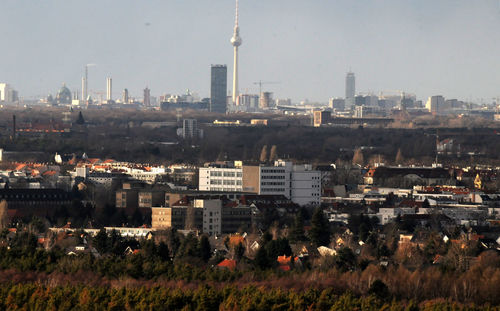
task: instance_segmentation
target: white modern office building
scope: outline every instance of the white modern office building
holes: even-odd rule
[[[321,197],[321,172],[312,169],[312,165],[308,164],[300,165],[295,165],[291,162],[279,160],[272,165],[242,165],[241,161],[237,161],[233,163],[228,162],[223,164],[211,164],[199,169],[199,191],[240,191],[265,195],[283,195],[299,205],[304,205],[308,204],[319,205]]]

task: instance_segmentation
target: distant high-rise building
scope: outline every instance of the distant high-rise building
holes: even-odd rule
[[[107,83],[107,88],[106,99],[107,101],[111,101],[112,99],[112,78],[109,77],[106,79]]]
[[[348,109],[355,105],[355,76],[353,72],[348,72],[346,76],[345,95],[345,108]]]
[[[258,95],[250,94],[240,94],[238,98],[238,106],[239,110],[237,111],[255,111],[258,109],[259,103],[259,97]]]
[[[340,110],[344,110],[345,108],[345,100],[342,98],[330,98],[329,103],[329,107],[332,109]]]
[[[261,109],[266,109],[273,108],[273,101],[272,97],[273,93],[271,92],[262,92],[261,96],[260,97],[260,101],[259,105]]]
[[[220,113],[226,113],[227,105],[226,101],[227,91],[227,69],[226,65],[211,65],[211,82],[210,105],[210,111]]]
[[[432,96],[428,98],[426,105],[426,107],[429,111],[430,112],[435,115],[441,113],[444,109],[444,105],[445,101],[443,96],[439,95],[435,96]]]
[[[147,107],[150,106],[151,101],[150,90],[147,86],[144,90],[143,105]]]
[[[5,102],[11,103],[17,101],[18,99],[18,93],[12,88],[11,88],[9,84],[5,83],[0,83],[0,101]]]
[[[127,88],[126,87],[123,91],[122,98],[123,104],[128,104],[129,100],[129,93]]]
[[[84,77],[82,77],[81,84],[81,97],[82,101],[83,101],[87,100],[86,89],[86,78]]]

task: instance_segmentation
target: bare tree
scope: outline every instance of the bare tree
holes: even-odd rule
[[[395,163],[399,165],[399,164],[403,164],[404,160],[404,158],[402,154],[401,149],[399,148],[396,155],[395,162]]]
[[[359,148],[355,150],[354,155],[352,161],[353,164],[357,164],[361,166],[365,165],[364,164],[364,157],[361,149]]]
[[[266,162],[267,160],[267,145],[264,145],[262,148],[259,160],[261,161],[259,162]]]
[[[277,147],[276,145],[272,145],[270,152],[269,159],[270,162],[277,160]]]
[[[192,206],[188,206],[186,210],[185,227],[184,229],[187,230],[194,230],[196,229],[195,224],[195,208]]]
[[[8,210],[8,205],[6,200],[2,200],[0,203],[0,229],[3,229],[8,227],[9,223],[8,215],[7,208]]]

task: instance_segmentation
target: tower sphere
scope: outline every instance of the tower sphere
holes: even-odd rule
[[[234,35],[231,39],[230,41],[233,46],[237,46],[236,47],[241,45],[242,44],[242,40],[240,36],[238,35]]]

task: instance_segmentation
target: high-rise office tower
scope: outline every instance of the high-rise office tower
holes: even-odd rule
[[[86,101],[87,100],[86,95],[86,78],[84,77],[82,77],[82,80],[81,85],[82,83],[81,90],[81,97],[82,101]]]
[[[272,105],[273,100],[272,97],[273,93],[269,92],[262,92],[260,96],[260,100],[259,107],[261,109],[267,109],[272,108],[273,103]]]
[[[346,86],[345,92],[346,90],[345,99],[345,107],[346,109],[350,109],[355,103],[355,76],[353,72],[348,72],[346,76]]]
[[[232,98],[233,106],[236,102],[237,98],[239,94],[238,83],[238,47],[242,44],[242,40],[240,36],[239,36],[238,13],[238,0],[236,0],[236,4],[235,23],[233,35],[230,41],[234,48],[234,52],[233,75],[233,83]]]
[[[112,99],[112,78],[109,77],[106,79],[107,83],[107,88],[106,99],[107,101],[111,101]]]
[[[227,99],[227,69],[226,65],[211,65],[211,81],[210,104],[210,112],[225,113],[227,107],[226,103]]]
[[[126,88],[123,90],[122,99],[123,104],[128,104],[129,100],[129,96],[128,89]]]
[[[426,108],[434,115],[442,113],[444,109],[443,109],[445,102],[444,96],[438,95],[437,96],[433,96],[429,97],[426,103]]]
[[[144,90],[143,105],[147,107],[150,106],[150,90],[147,86]]]

